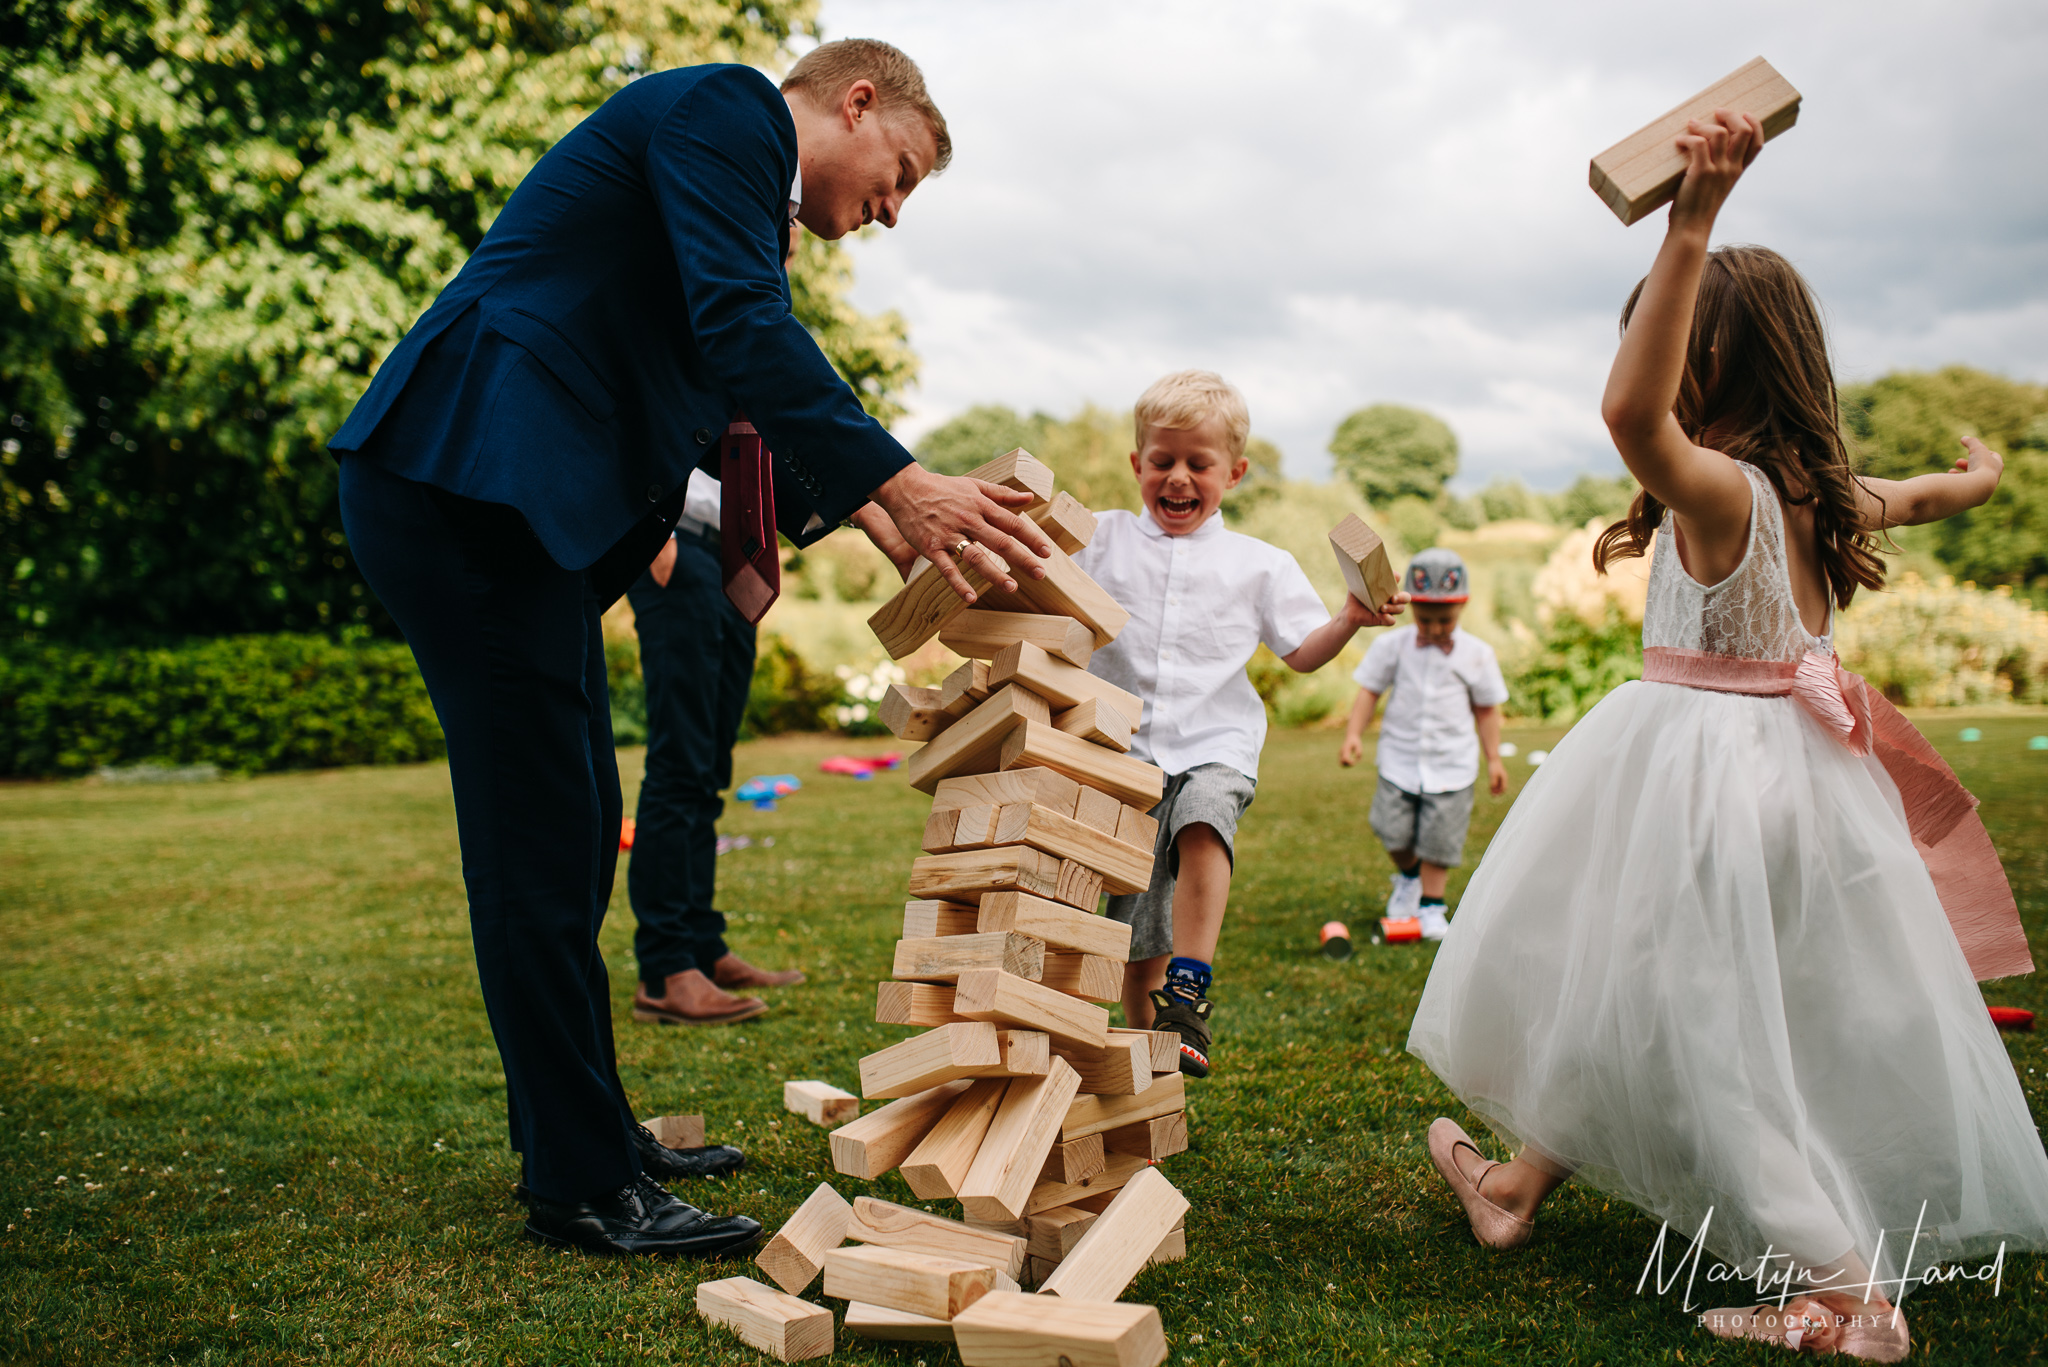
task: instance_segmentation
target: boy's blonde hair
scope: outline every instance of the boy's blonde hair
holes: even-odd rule
[[[1222,416],[1232,460],[1243,457],[1249,437],[1249,416],[1247,404],[1240,392],[1212,370],[1187,370],[1167,375],[1150,386],[1138,399],[1133,413],[1137,444],[1142,451],[1147,430],[1153,426],[1181,430],[1196,427],[1212,416]]]
[[[814,102],[829,105],[842,98],[852,82],[868,79],[876,88],[878,112],[890,117],[906,111],[920,116],[933,136],[936,149],[931,175],[942,173],[951,162],[952,146],[945,118],[930,97],[919,67],[905,54],[888,43],[870,39],[844,39],[821,44],[799,59],[780,85],[784,92],[802,92]]]

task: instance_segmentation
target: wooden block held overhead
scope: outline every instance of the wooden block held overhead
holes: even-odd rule
[[[931,1027],[963,1021],[953,1010],[954,989],[948,985],[904,982],[885,981],[877,983],[877,1006],[875,1018],[878,1023]]]
[[[1079,1087],[1079,1076],[1063,1060],[1054,1059],[1046,1077],[1012,1080],[959,1192],[964,1210],[978,1218],[1024,1218],[1030,1194]]]
[[[856,1197],[846,1237],[858,1242],[903,1248],[972,1263],[985,1263],[1013,1278],[1023,1275],[1027,1239],[986,1230],[876,1198]]]
[[[954,616],[938,636],[942,644],[960,656],[992,660],[1013,644],[1026,641],[1069,664],[1086,669],[1095,648],[1094,632],[1072,618],[1034,613],[1008,612],[982,608],[970,608]]]
[[[1399,591],[1400,581],[1390,562],[1382,540],[1365,522],[1354,514],[1348,514],[1328,536],[1350,595],[1374,611],[1381,611],[1389,598]]]
[[[956,984],[954,1010],[973,1021],[989,1021],[1046,1032],[1059,1045],[1101,1048],[1108,1040],[1108,1013],[1103,1007],[1081,1001],[1015,975],[985,969],[964,973]],[[1118,1119],[1115,1123],[1126,1123],[1149,1116],[1132,1115]],[[1063,1134],[1064,1138],[1078,1138],[1088,1130]],[[1157,1081],[1146,1095],[1161,1090]]]
[[[1102,1171],[1106,1166],[1106,1151],[1102,1136],[1096,1135],[1072,1141],[1062,1141],[1054,1144],[1040,1173],[1040,1180],[1070,1184],[1077,1183]]]
[[[1008,725],[1000,749],[1000,768],[1007,771],[1023,767],[1046,767],[1065,774],[1082,784],[1109,793],[1125,803],[1149,809],[1157,805],[1163,793],[1164,777],[1158,767],[1092,744],[1054,729],[1048,721],[1027,720]],[[948,732],[933,744],[942,744],[954,733]]]
[[[805,1302],[743,1276],[698,1283],[695,1293],[696,1310],[707,1321],[734,1329],[742,1341],[787,1363],[831,1355],[835,1345],[832,1313],[826,1307]]]
[[[1625,225],[1634,223],[1674,197],[1687,163],[1674,144],[1691,118],[1709,119],[1717,107],[1755,115],[1767,141],[1793,126],[1799,113],[1801,94],[1759,56],[1591,159],[1588,182]]]
[[[952,724],[956,718],[943,709],[940,689],[917,687],[905,684],[892,684],[878,708],[879,721],[897,738],[909,741],[927,741]]]
[[[1121,1000],[1125,966],[1119,961],[1092,955],[1048,951],[1044,954],[1040,982],[1057,990],[1092,1002],[1113,1003]],[[1144,1054],[1146,1076],[1149,1081],[1149,1047]]]
[[[1069,493],[1062,491],[1055,494],[1048,505],[1026,512],[1059,548],[1071,557],[1091,542],[1098,523],[1095,514]]]
[[[1102,875],[1103,886],[1112,894],[1141,892],[1150,884],[1153,863],[1152,848],[1128,846],[1073,818],[1031,804],[1019,803],[996,809],[995,843],[1002,846],[1027,845],[1064,859],[1071,859]]]
[[[1151,1054],[1151,1071],[1156,1074],[1180,1072],[1180,1036],[1173,1031],[1134,1030],[1122,1027],[1112,1027],[1112,1035],[1142,1036],[1148,1041]],[[1024,933],[1034,933],[1026,927],[1020,927]]]
[[[985,773],[998,769],[1004,741],[1015,728],[1037,721],[1050,730],[1050,709],[1045,700],[1015,684],[1003,687],[909,757],[905,771],[912,787],[931,794],[939,781],[959,773]]]
[[[992,892],[981,896],[975,927],[983,933],[1012,931],[1044,941],[1050,948],[1098,956],[1120,963],[1127,962],[1131,926],[1047,899],[1020,892]]]
[[[1042,975],[1046,948],[1044,942],[1013,931],[996,934],[964,934],[922,939],[902,939],[896,943],[891,977],[904,981],[953,982],[964,972],[985,968],[999,969],[1036,982]]]
[[[987,677],[991,687],[1017,682],[1045,698],[1054,708],[1068,709],[1098,698],[1126,716],[1142,722],[1142,702],[1136,696],[1091,673],[1050,655],[1047,651],[1027,641],[1021,641],[997,654],[989,663]]]
[[[1052,724],[1060,731],[1120,752],[1128,752],[1137,723],[1109,704],[1097,699],[1090,699],[1072,708],[1053,713]]]
[[[1168,1351],[1158,1310],[1152,1306],[1100,1303],[1037,1295],[994,1293],[983,1298],[953,1321],[954,1339],[964,1367],[1155,1367],[1166,1359]]]
[[[924,938],[975,933],[978,925],[979,910],[975,905],[932,899],[906,901],[902,933],[904,938]]]
[[[705,1146],[705,1131],[704,1118],[700,1115],[655,1117],[643,1122],[660,1144],[677,1149],[697,1148]]]
[[[971,1085],[965,1081],[952,1081],[895,1101],[832,1132],[828,1138],[834,1170],[847,1175],[871,1181],[894,1169],[941,1118],[956,1098]]]
[[[861,1058],[862,1095],[869,1099],[906,1097],[1001,1063],[996,1028],[971,1017],[968,1023],[943,1025]],[[1008,1022],[1032,1028],[1029,1022]]]
[[[1079,1049],[1062,1046],[1057,1051],[1082,1077],[1083,1094],[1134,1096],[1148,1089],[1153,1081],[1149,1043],[1142,1039],[1113,1033],[1101,1049]]]
[[[1074,1102],[1062,1131],[1063,1140],[1110,1130],[1186,1109],[1185,1077],[1177,1071],[1170,1074],[1156,1075],[1150,1087],[1135,1096],[1083,1095]],[[1047,990],[1036,984],[1030,984],[1037,991]]]
[[[1114,1302],[1149,1259],[1153,1250],[1182,1221],[1190,1206],[1186,1198],[1158,1169],[1149,1169],[1132,1178],[1040,1288],[1040,1294],[1085,1301]]]
[[[787,1111],[802,1115],[815,1124],[831,1128],[859,1117],[860,1099],[850,1093],[822,1081],[808,1080],[784,1082],[783,1103]]]
[[[927,1200],[953,1197],[969,1169],[1006,1090],[1007,1082],[1001,1079],[978,1080],[958,1097],[912,1152],[902,1160],[902,1176],[916,1195]]]
[[[1071,1183],[1042,1180],[1035,1185],[1028,1200],[1026,1214],[1034,1215],[1059,1206],[1073,1205],[1098,1210],[1104,1208],[1117,1191],[1150,1166],[1148,1162],[1127,1154],[1107,1153],[1103,1170]]]
[[[855,1301],[848,1304],[844,1320],[847,1332],[872,1340],[891,1341],[941,1342],[951,1344],[954,1340],[951,1324],[947,1321]]]
[[[987,807],[991,809],[1018,802],[1033,803],[1068,816],[1078,816],[1077,807],[1084,790],[1073,780],[1049,769],[1033,768],[1010,772],[960,776],[943,780],[934,791],[933,809]]]
[[[826,1253],[844,1243],[853,1208],[827,1183],[821,1183],[757,1255],[755,1261],[784,1291],[794,1295],[803,1292],[819,1274]]]
[[[1185,1151],[1189,1146],[1185,1112],[1176,1112],[1106,1131],[1101,1135],[1109,1152],[1133,1155],[1155,1162]]]
[[[880,1245],[862,1245],[832,1250],[825,1259],[824,1295],[950,1320],[993,1289],[996,1275],[992,1267]]]

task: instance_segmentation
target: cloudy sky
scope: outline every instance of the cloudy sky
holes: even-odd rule
[[[1753,56],[1764,54],[1806,96],[1797,127],[1771,144],[1722,217],[1721,239],[1773,245],[1805,270],[1828,308],[1844,380],[1958,361],[2037,381],[2048,380],[2048,12],[2040,0],[1903,4],[1872,0],[1727,0],[1711,7],[1577,0],[1570,4],[1268,0],[824,0],[826,37],[886,37],[919,60],[955,135],[955,165],[912,197],[901,227],[855,244],[860,306],[901,310],[925,364],[906,438],[979,401],[1068,414],[1086,400],[1123,407],[1159,373],[1192,365],[1218,369],[1247,392],[1256,431],[1280,443],[1295,477],[1324,478],[1329,434],[1344,414],[1376,400],[1418,404],[1448,419],[1464,445],[1462,488],[1504,473],[1556,488],[1582,470],[1619,470],[1596,415],[1621,301],[1655,254],[1664,216],[1624,229],[1585,184],[1590,156]]]

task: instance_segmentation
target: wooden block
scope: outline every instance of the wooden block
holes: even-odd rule
[[[901,659],[928,643],[954,615],[968,607],[932,564],[920,557],[911,569],[904,585],[891,599],[868,618],[868,625],[892,659]],[[960,571],[980,602],[986,600],[991,580],[970,564],[961,564]],[[990,567],[1003,562],[990,551],[974,558]]]
[[[1085,670],[1095,649],[1095,633],[1070,617],[970,608],[954,616],[938,636],[942,644],[959,655],[977,659],[991,660],[1017,642],[1030,642],[1055,657]]]
[[[1027,1204],[1027,1214],[1036,1214],[1063,1205],[1075,1205],[1098,1210],[1105,1207],[1114,1194],[1138,1174],[1150,1167],[1149,1163],[1131,1155],[1106,1153],[1104,1169],[1072,1183],[1041,1180],[1033,1189]]]
[[[1098,699],[1090,699],[1070,709],[1053,713],[1052,724],[1061,731],[1120,752],[1128,752],[1137,724],[1111,705]]]
[[[1001,1030],[998,1036],[1001,1059],[999,1070],[987,1076],[1016,1077],[1042,1076],[1048,1073],[1052,1057],[1049,1038],[1042,1032],[1027,1030]]]
[[[909,741],[927,741],[951,725],[956,718],[944,710],[939,689],[918,687],[905,684],[891,685],[878,708],[879,721],[897,738]]]
[[[955,719],[964,715],[990,696],[989,667],[985,661],[973,660],[962,665],[943,681],[940,690],[940,706]]]
[[[1008,1085],[1004,1079],[980,1079],[960,1095],[914,1150],[902,1160],[902,1175],[914,1193],[922,1199],[942,1199],[956,1195],[960,1182],[964,1180]]]
[[[1103,1132],[1102,1137],[1107,1151],[1137,1156],[1155,1162],[1185,1151],[1189,1146],[1185,1112],[1177,1112]]]
[[[1093,632],[1097,649],[1112,642],[1129,620],[1129,614],[1055,545],[1050,556],[1042,558],[1045,577],[1040,579],[1021,574],[1011,576],[1019,586],[1015,594],[992,591],[979,595],[978,607],[1068,616],[1079,621]]]
[[[965,934],[922,939],[903,939],[896,942],[892,976],[901,981],[952,982],[963,972],[992,967],[1036,982],[1042,976],[1045,942],[1013,932],[996,934]]]
[[[1096,698],[1108,703],[1125,716],[1142,723],[1142,701],[1136,696],[1099,677],[1056,658],[1030,642],[1019,642],[996,655],[989,663],[987,679],[993,688],[1016,682],[1045,698],[1054,708],[1069,709]]]
[[[1076,1049],[1063,1046],[1057,1051],[1083,1078],[1081,1092],[1085,1094],[1134,1096],[1148,1089],[1153,1081],[1148,1041],[1112,1033],[1102,1049]]]
[[[912,787],[930,794],[941,780],[958,773],[983,773],[998,770],[1004,741],[1014,729],[1031,722],[1040,722],[1050,731],[1050,709],[1045,700],[1013,683],[999,690],[934,739],[910,755],[905,768]]]
[[[787,1363],[831,1355],[835,1346],[832,1312],[824,1306],[808,1303],[743,1276],[698,1283],[695,1293],[697,1311],[706,1321],[732,1328],[742,1341]]]
[[[705,1124],[701,1115],[655,1117],[644,1122],[657,1141],[670,1148],[683,1149],[704,1147],[705,1143]]]
[[[880,1245],[866,1244],[832,1250],[826,1257],[824,1295],[950,1320],[994,1288],[994,1271],[991,1267]]]
[[[1169,1074],[1159,1074],[1145,1091],[1133,1096],[1083,1095],[1073,1104],[1062,1132],[1062,1139],[1072,1139],[1095,1133],[1100,1133],[1185,1109],[1186,1096],[1184,1076],[1177,1071]],[[1037,991],[1047,990],[1032,983]]]
[[[1040,1173],[1040,1181],[1053,1181],[1070,1184],[1079,1182],[1104,1170],[1106,1163],[1106,1150],[1101,1135],[1095,1135],[1072,1141],[1062,1141],[1054,1144]]]
[[[1034,1295],[996,1293],[985,1297],[953,1321],[955,1341],[963,1367],[1154,1367],[1166,1359],[1167,1347],[1158,1310],[1153,1306],[1099,1303]]]
[[[1079,1087],[1079,1077],[1063,1060],[1053,1059],[1045,1077],[1012,1080],[959,1192],[964,1210],[980,1218],[1023,1218],[1031,1192]]]
[[[1180,1072],[1180,1036],[1174,1031],[1133,1030],[1121,1027],[1112,1027],[1112,1035],[1142,1036],[1149,1042],[1151,1056],[1151,1071],[1156,1074]],[[1036,934],[1027,927],[1020,927],[1023,933]]]
[[[1328,536],[1350,595],[1376,612],[1399,590],[1400,580],[1390,563],[1383,541],[1369,526],[1354,514],[1348,514]]]
[[[1158,1169],[1148,1169],[1132,1179],[1093,1224],[1040,1289],[1040,1294],[1085,1301],[1114,1302],[1143,1267],[1156,1247],[1181,1221],[1190,1207],[1186,1198]]]
[[[864,1180],[876,1180],[895,1168],[939,1121],[957,1097],[971,1086],[968,1081],[952,1081],[890,1103],[830,1133],[829,1144],[834,1170]]]
[[[1146,1263],[1147,1268],[1156,1264],[1186,1260],[1187,1252],[1187,1241],[1185,1227],[1170,1231],[1155,1248]]]
[[[859,1302],[849,1302],[843,1324],[847,1332],[873,1340],[953,1343],[953,1330],[948,1321]]]
[[[1099,1217],[1098,1213],[1071,1206],[1060,1206],[1027,1218],[1031,1232],[1027,1242],[1028,1254],[1054,1266],[1066,1258],[1085,1232]]]
[[[963,1021],[953,1010],[954,990],[950,985],[885,981],[877,984],[876,1022],[931,1027]]]
[[[978,925],[979,909],[972,905],[933,899],[919,899],[905,902],[902,937],[917,939],[975,933]]]
[[[1046,768],[1027,768],[1008,773],[965,775],[943,780],[934,791],[934,810],[945,808],[996,807],[1018,802],[1034,803],[1064,815],[1080,817],[1077,807],[1084,791],[1074,780]]]
[[[1131,929],[1125,924],[1041,897],[1019,892],[992,892],[981,896],[975,928],[984,933],[1002,930],[1028,935],[1043,941],[1051,948],[1102,957],[1120,964],[1127,961]],[[1175,1042],[1175,1066],[1177,1070],[1177,1035],[1165,1031]]]
[[[1094,513],[1069,493],[1062,491],[1055,494],[1048,504],[1027,513],[1059,548],[1071,557],[1092,541],[1098,521]]]
[[[985,848],[995,843],[996,821],[1000,808],[992,805],[983,804],[942,811],[935,811],[928,821],[926,851],[932,853],[949,852],[959,849]],[[930,820],[951,819],[946,831],[946,844],[940,848],[930,843]]]
[[[992,1269],[995,1280],[993,1290],[999,1292],[1019,1292],[1022,1288],[1017,1279],[1009,1277],[1000,1269]]]
[[[1086,890],[1077,884],[1063,881],[1069,877],[1063,860],[1027,845],[952,851],[919,857],[912,862],[909,889],[917,897],[975,901],[988,892],[1019,891],[1063,901]],[[1099,891],[1100,875],[1094,877]]]
[[[920,846],[927,852],[944,852],[955,848],[955,834],[960,813],[956,810],[934,811],[928,815]]]
[[[969,1216],[963,1215],[963,1222],[974,1228],[985,1232],[998,1233],[1021,1238],[1028,1237],[1028,1220],[984,1220]]]
[[[855,1199],[846,1237],[857,1242],[903,1248],[972,1263],[983,1263],[1013,1278],[1023,1275],[1027,1238],[989,1231],[876,1198],[863,1196]]]
[[[1027,845],[1064,859],[1070,859],[1100,874],[1105,888],[1112,893],[1142,892],[1151,881],[1153,858],[1151,847],[1128,846],[1077,820],[1027,803],[1012,803],[996,810],[995,845]]]
[[[1124,976],[1122,963],[1105,957],[1048,950],[1043,957],[1042,972],[1039,981],[1064,993],[1097,1003],[1113,1003],[1121,1000]],[[1149,1047],[1144,1050],[1143,1064],[1149,1080]]]
[[[1032,494],[1038,503],[1047,503],[1055,497],[1055,477],[1050,468],[1022,448],[1017,448],[965,473],[965,477]],[[1036,508],[1035,504],[1022,511],[1028,513]]]
[[[787,1111],[803,1115],[813,1123],[832,1128],[858,1117],[860,1109],[859,1097],[822,1081],[785,1081],[783,1103]]]
[[[1026,1283],[1034,1288],[1039,1285],[1055,1271],[1058,1263],[1035,1256],[1028,1256],[1027,1260]]]
[[[1756,116],[1766,142],[1795,124],[1802,95],[1759,56],[1593,158],[1588,172],[1591,186],[1626,225],[1634,223],[1673,198],[1688,162],[1673,144],[1690,118],[1711,118],[1716,107]]]
[[[792,1295],[801,1294],[820,1273],[826,1253],[844,1243],[853,1208],[827,1183],[820,1183],[756,1257],[755,1261],[784,1291]]]
[[[1006,726],[998,766],[1005,771],[1025,767],[1046,767],[1065,774],[1081,784],[1108,793],[1124,803],[1150,809],[1158,804],[1163,793],[1164,776],[1157,767],[1060,732],[1049,724],[1029,719]],[[932,744],[944,744],[955,732],[949,731]]]
[[[954,1010],[969,1020],[995,1022],[1046,1032],[1056,1044],[1100,1048],[1108,1039],[1108,1013],[1103,1007],[1083,1002],[1029,980],[995,970],[983,969],[962,974],[956,985]],[[1128,1123],[1160,1112],[1120,1117],[1115,1123]],[[1089,1130],[1062,1135],[1074,1139]],[[1148,1093],[1161,1089],[1156,1081]]]
[[[1159,822],[1141,809],[1129,806],[1120,806],[1120,814],[1114,834],[1122,842],[1142,849],[1156,850]]]
[[[1092,788],[1083,788],[1076,784],[1080,795],[1073,816],[1076,821],[1109,837],[1119,839],[1118,830],[1123,814],[1127,810],[1122,803],[1110,795]],[[1138,847],[1150,852],[1153,843],[1146,842]]]
[[[1053,898],[1058,901],[1092,913],[1096,911],[1103,892],[1104,882],[1102,874],[1075,859],[1062,859]]]
[[[906,1097],[974,1073],[978,1069],[1000,1063],[1000,1051],[995,1026],[981,1023],[981,1018],[970,1018],[969,1022],[943,1025],[864,1057],[861,1061],[862,1095],[869,1099]],[[1032,1028],[1028,1022],[1010,1022]]]

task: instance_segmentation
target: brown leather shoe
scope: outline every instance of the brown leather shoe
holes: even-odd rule
[[[636,989],[632,1014],[635,1021],[664,1024],[697,1025],[730,1024],[760,1016],[769,1009],[767,1003],[755,997],[737,997],[718,988],[698,969],[667,975],[660,998],[649,997],[643,982]]]
[[[780,987],[797,985],[806,982],[806,975],[798,970],[776,971],[765,970],[752,965],[729,951],[714,964],[713,979],[719,987],[730,989],[739,988]]]

